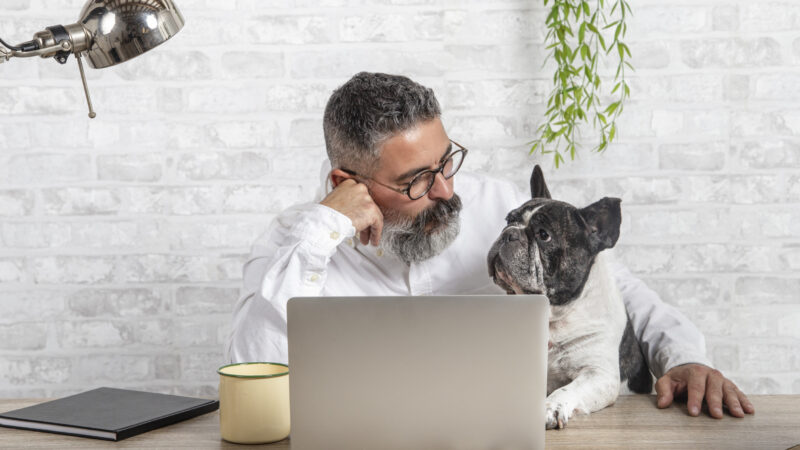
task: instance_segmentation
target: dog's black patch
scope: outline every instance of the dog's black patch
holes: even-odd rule
[[[627,385],[630,390],[637,393],[650,393],[652,389],[652,378],[649,370],[642,350],[632,328],[630,320],[628,318],[619,349],[619,357],[620,379],[621,383],[627,380]]]

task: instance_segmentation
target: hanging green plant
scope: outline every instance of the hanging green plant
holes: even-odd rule
[[[548,30],[545,40],[549,53],[545,60],[545,65],[552,57],[557,64],[553,79],[554,86],[548,98],[545,122],[538,127],[536,139],[532,141],[531,153],[553,154],[556,167],[565,161],[562,153],[568,153],[572,161],[575,156],[579,124],[591,121],[595,129],[600,129],[599,143],[592,149],[601,153],[617,135],[616,121],[623,110],[623,104],[630,96],[630,90],[625,78],[626,67],[635,70],[628,60],[632,56],[628,47],[622,40],[627,32],[626,20],[632,13],[629,4],[623,0],[615,0],[607,16],[605,0],[595,0],[592,7],[587,0],[554,0],[545,22]],[[619,58],[613,88],[610,92],[613,100],[603,109],[598,95],[601,91],[601,79],[597,71],[602,58],[612,53]],[[613,28],[613,40],[607,41],[610,35]],[[551,1],[544,0],[545,7]]]

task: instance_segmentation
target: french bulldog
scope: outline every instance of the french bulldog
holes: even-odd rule
[[[619,237],[621,220],[620,199],[607,197],[581,209],[564,202],[552,200],[540,167],[536,164],[530,180],[532,199],[507,214],[507,225],[494,243],[488,255],[488,270],[495,283],[510,294],[545,294],[550,302],[546,413],[546,429],[563,428],[575,413],[589,414],[614,403],[622,387],[638,393],[650,393],[652,386],[652,379],[642,351],[635,336],[618,288],[601,252],[614,246]]]

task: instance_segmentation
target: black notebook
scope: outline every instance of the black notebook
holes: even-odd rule
[[[117,441],[161,427],[204,414],[218,409],[219,401],[104,387],[71,396],[0,414],[0,426],[50,432]]]

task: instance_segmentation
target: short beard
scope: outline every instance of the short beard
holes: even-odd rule
[[[432,207],[421,212],[413,219],[394,211],[381,211],[384,215],[384,224],[381,241],[385,250],[395,255],[408,264],[427,260],[441,253],[454,241],[460,230],[459,212],[462,208],[462,203],[459,196],[455,194],[448,200],[440,200]],[[431,232],[425,231],[430,225],[435,229]]]

